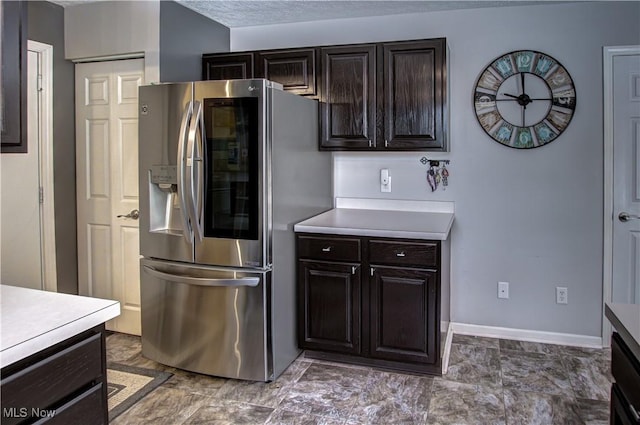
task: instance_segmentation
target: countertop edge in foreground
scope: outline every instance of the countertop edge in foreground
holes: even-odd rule
[[[118,301],[101,299],[1,285],[0,286],[2,297],[0,301],[2,309],[1,315],[2,337],[0,348],[0,367],[3,368],[116,317],[120,314],[120,305]],[[21,319],[16,323],[15,317],[22,311],[29,311],[30,308],[42,308],[41,314],[35,316],[30,320]],[[76,310],[68,308],[71,302]],[[20,324],[24,322],[24,328],[19,330]],[[38,304],[44,302],[45,306]]]
[[[605,303],[605,315],[630,349],[639,361],[640,359],[640,305],[632,304],[627,304]]]

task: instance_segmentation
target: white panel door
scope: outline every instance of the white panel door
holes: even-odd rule
[[[640,55],[617,55],[613,60],[613,155],[614,164],[613,197],[613,256],[612,301],[620,303],[633,303],[640,304],[640,172],[639,168],[640,160]]]
[[[138,203],[138,86],[144,83],[144,59],[126,60],[76,64],[76,152],[79,291],[81,295],[118,300],[121,304],[121,315],[107,323],[107,328],[115,331],[140,335],[139,240],[137,213]]]

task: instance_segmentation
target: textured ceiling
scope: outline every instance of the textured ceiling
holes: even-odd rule
[[[333,19],[418,13],[457,9],[465,9],[537,4],[543,3],[539,1],[487,1],[483,0],[469,1],[364,1],[336,1],[326,0],[318,1],[296,0],[273,1],[218,0],[214,1],[198,0],[176,0],[181,4],[202,14],[230,28],[237,27]]]
[[[546,0],[530,1],[513,0],[507,1],[493,1],[485,0],[463,1],[456,0],[442,1],[363,0],[349,1],[340,1],[326,0],[316,1],[298,0],[264,1],[238,0],[175,0],[179,3],[230,28],[238,27],[333,19],[391,15],[430,12],[457,9],[468,9],[490,7],[517,6],[536,4],[562,3],[566,1],[550,1]],[[96,0],[53,0],[53,2],[65,6],[81,3],[92,2]]]

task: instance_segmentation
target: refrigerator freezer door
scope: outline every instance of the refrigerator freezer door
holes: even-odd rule
[[[203,266],[192,266],[176,263],[142,259],[141,301],[142,305],[142,355],[163,364],[205,374],[246,380],[265,381],[272,379],[273,370],[268,331],[267,296],[270,285],[271,272],[250,273],[240,269],[226,269]]]
[[[140,233],[140,252],[143,256],[187,262],[194,262],[193,229],[189,221],[189,217],[185,210],[188,200],[187,185],[184,178],[184,170],[177,158],[187,150],[188,123],[193,113],[192,95],[193,83],[151,85],[139,88],[139,173]]]

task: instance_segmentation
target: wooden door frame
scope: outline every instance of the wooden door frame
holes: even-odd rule
[[[32,40],[27,40],[27,50],[36,52],[39,56],[41,66],[39,83],[40,95],[39,120],[38,124],[39,168],[40,175],[39,182],[43,194],[40,206],[42,275],[43,279],[43,288],[48,291],[57,292],[57,278],[55,232],[54,183],[53,119],[53,46]]]
[[[613,255],[613,212],[614,194],[613,189],[614,171],[613,142],[614,144],[613,123],[613,64],[615,56],[640,55],[640,45],[633,46],[603,46],[603,90],[604,134],[604,184],[603,227],[604,231],[603,254],[603,298],[601,315],[602,321],[602,344],[604,348],[610,345],[612,326],[604,314],[605,303],[611,303],[612,295]]]

